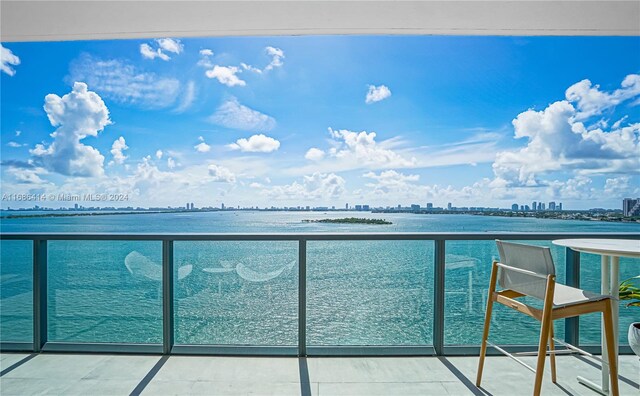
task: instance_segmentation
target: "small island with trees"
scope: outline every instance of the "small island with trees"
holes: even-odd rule
[[[361,224],[384,225],[390,225],[393,223],[383,219],[372,219],[362,218],[351,217],[347,218],[327,219],[318,219],[314,220],[306,219],[302,222],[309,223],[320,223],[343,224]]]

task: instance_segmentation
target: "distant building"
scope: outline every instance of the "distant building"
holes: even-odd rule
[[[349,205],[347,202],[345,205],[345,209],[348,210],[349,209]]]
[[[355,205],[355,210],[358,211],[362,211],[363,209],[362,210],[362,205]]]
[[[520,205],[520,211],[525,211],[525,206],[524,205]]]
[[[221,205],[221,210],[225,210],[225,206],[223,202]]]
[[[631,198],[625,198],[623,201],[623,215],[629,217],[636,216],[640,216],[640,198],[633,199]]]
[[[537,210],[537,203],[538,202],[534,201],[532,203],[532,210],[535,211]]]
[[[563,206],[562,203],[558,203],[558,211],[562,211],[563,210]]]
[[[416,211],[420,210],[420,205],[418,204],[411,204],[411,210]]]
[[[529,205],[525,205],[524,208],[525,211],[530,211],[530,206]]]
[[[447,210],[452,210],[452,204],[450,201],[447,205]]]
[[[364,211],[368,211],[370,210],[370,206],[368,205],[362,205],[362,210]]]
[[[426,209],[429,210],[433,210],[433,203],[427,203],[426,205]]]
[[[401,204],[398,204],[397,207],[398,211],[399,210],[402,208]]]
[[[513,211],[518,211],[518,207],[519,208],[517,203],[513,203],[515,204],[512,204],[511,209]]]
[[[188,210],[190,209],[190,203],[187,202],[185,207],[187,211]]]
[[[550,201],[552,202],[549,202],[549,207],[547,208],[551,211],[555,211],[556,209],[556,203],[554,201]]]

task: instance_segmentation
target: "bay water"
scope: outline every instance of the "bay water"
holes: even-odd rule
[[[311,346],[355,345],[429,345],[433,344],[434,241],[308,241],[307,246],[307,344]],[[220,345],[296,345],[298,330],[298,241],[226,241],[222,242],[178,241],[174,243],[175,313],[175,344]],[[49,341],[79,342],[162,343],[161,241],[48,241],[48,337]],[[147,213],[89,216],[3,218],[0,223],[1,232],[189,233],[440,232],[506,233],[511,232],[640,232],[640,224],[464,215],[430,215],[405,213],[220,211],[216,212]],[[446,246],[445,297],[445,345],[478,345],[480,340],[492,259],[499,257],[493,241],[447,241]],[[0,341],[32,341],[32,245],[30,241],[2,241],[0,248]],[[492,322],[492,340],[508,344],[536,344],[540,324],[517,312],[499,306]],[[600,291],[600,256],[581,254],[581,288]],[[588,315],[580,319],[581,344],[599,344],[600,335],[600,315]],[[302,221],[345,217],[379,218],[393,222],[389,225],[315,223]],[[622,300],[620,311],[620,342],[624,344],[629,323],[640,320],[640,308],[627,308]],[[524,241],[551,247],[560,282],[564,280],[565,250],[546,241]],[[621,280],[640,274],[640,260],[621,258]],[[555,334],[563,335],[564,321],[555,321]]]

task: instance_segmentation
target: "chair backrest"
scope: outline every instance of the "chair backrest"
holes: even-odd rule
[[[537,274],[538,276],[517,271],[502,267],[500,269],[498,280],[500,286],[505,289],[510,289],[523,294],[540,299],[544,299],[546,288],[546,277],[549,275],[555,275],[555,268],[549,248],[501,241],[496,239],[496,241],[500,256],[500,262],[504,265]]]

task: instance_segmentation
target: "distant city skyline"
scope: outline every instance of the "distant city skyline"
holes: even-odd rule
[[[561,202],[570,209],[621,208],[621,199],[640,195],[640,37],[305,36],[299,37],[171,38],[2,44],[0,180],[3,194],[127,196],[126,202],[95,201],[96,206],[162,207],[195,203],[199,207],[242,206],[300,206],[344,208],[345,203],[375,207],[432,203],[438,207],[454,201],[459,207],[522,207],[537,202]],[[1,208],[33,207],[34,202],[2,199]],[[73,207],[75,202],[54,201],[41,204]]]

